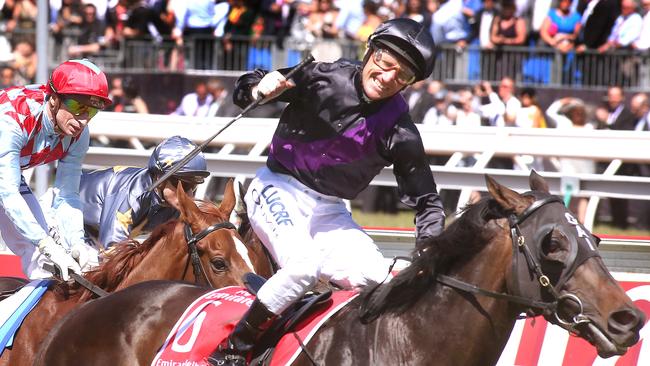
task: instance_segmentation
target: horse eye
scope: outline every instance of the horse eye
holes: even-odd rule
[[[213,268],[216,272],[225,272],[228,268],[226,261],[222,258],[221,257],[217,257],[217,258],[212,259],[211,263]]]
[[[542,254],[547,257],[552,255],[562,250],[562,244],[558,237],[555,237],[551,231],[542,241],[541,250]]]

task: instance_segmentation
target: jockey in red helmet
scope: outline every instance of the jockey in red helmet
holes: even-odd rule
[[[0,91],[0,205],[0,231],[5,242],[13,252],[21,258],[23,272],[30,278],[44,278],[52,275],[41,268],[48,261],[57,267],[63,279],[67,281],[69,269],[77,272],[96,261],[96,252],[85,243],[79,191],[81,165],[89,146],[88,122],[102,109],[110,103],[106,75],[95,65],[87,60],[69,60],[56,67],[46,85],[36,85],[11,87]],[[23,170],[55,161],[58,163],[52,194],[41,207],[22,175]],[[64,219],[57,223],[54,217]]]

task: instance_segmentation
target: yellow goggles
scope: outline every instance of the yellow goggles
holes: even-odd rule
[[[385,71],[397,70],[397,82],[402,85],[409,85],[415,81],[415,74],[413,70],[399,61],[396,57],[387,50],[382,48],[378,48],[374,50],[372,58],[375,64],[380,68]]]
[[[66,109],[76,117],[79,117],[87,114],[89,120],[97,114],[99,110],[98,108],[86,105],[74,99],[70,98],[65,98],[62,102]]]

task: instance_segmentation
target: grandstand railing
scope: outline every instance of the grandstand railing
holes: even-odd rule
[[[650,143],[650,132],[569,129],[568,130],[491,127],[464,128],[452,126],[440,126],[418,125],[427,154],[443,158],[444,164],[431,166],[440,189],[459,189],[463,192],[459,200],[460,206],[464,205],[471,190],[485,190],[484,174],[491,174],[503,183],[520,191],[528,190],[528,176],[533,160],[530,156],[550,159],[565,158],[587,159],[607,163],[608,167],[603,174],[589,174],[569,175],[554,171],[543,172],[553,193],[590,197],[587,227],[592,227],[599,199],[611,197],[649,200],[650,196],[650,177],[615,176],[622,163],[650,163],[650,155],[642,153]],[[95,146],[91,147],[85,162],[88,166],[134,165],[145,166],[150,153],[146,148],[154,145],[165,138],[179,133],[196,142],[202,142],[207,136],[223,127],[231,118],[203,118],[161,115],[147,115],[101,112],[89,126]],[[208,146],[208,167],[214,176],[225,177],[243,176],[252,177],[257,169],[264,165],[266,151],[277,123],[276,119],[243,118],[228,128]],[[494,157],[512,157],[516,163],[516,170],[487,169],[487,163]],[[384,170],[372,183],[377,185],[396,186],[390,167]],[[459,162],[470,155],[476,162],[472,167],[459,167]],[[118,142],[130,148],[112,148]]]
[[[566,86],[587,88],[617,85],[642,89],[650,88],[650,53],[630,50],[618,50],[602,53],[593,50],[563,53],[549,47],[518,47],[512,46],[489,50],[472,45],[461,51],[450,45],[442,45],[433,76],[432,78],[463,83],[473,83],[480,80],[497,81],[506,76],[514,78],[518,83],[535,86],[562,87]]]
[[[490,50],[471,45],[461,50],[450,44],[440,45],[432,79],[453,83],[474,83],[480,80],[497,81],[503,76],[511,76],[521,84],[534,86],[598,88],[619,85],[640,90],[650,90],[650,52],[639,52],[631,50],[616,50],[601,54],[594,50],[588,50],[580,53],[570,52],[565,54],[548,47],[531,46],[521,47],[508,46]],[[248,37],[234,36],[226,40],[219,38],[199,36],[185,39],[184,44],[179,47],[169,39],[127,39],[103,50],[98,55],[87,55],[109,72],[173,72],[191,70],[203,70],[209,72],[231,72],[238,73],[256,68],[275,69],[296,64],[309,52],[314,51],[330,60],[340,58],[359,59],[363,54],[365,44],[348,40],[317,40],[310,42],[286,37],[281,44],[275,37]],[[66,46],[75,43],[78,35],[69,31],[62,40],[51,40],[51,67],[68,58]],[[225,46],[226,42],[232,46],[228,51]]]

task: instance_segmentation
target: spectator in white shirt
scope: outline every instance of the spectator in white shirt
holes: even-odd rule
[[[210,106],[213,100],[213,96],[208,91],[207,84],[203,81],[199,81],[195,86],[195,91],[184,96],[179,106],[172,114],[175,115],[191,116],[204,117],[208,116]]]
[[[514,126],[518,112],[521,107],[521,102],[515,96],[515,83],[513,79],[509,77],[503,77],[499,83],[498,92],[494,92],[489,82],[483,81],[475,92],[482,99],[479,109],[480,115],[488,120],[489,125],[498,127],[509,126]]]
[[[586,106],[582,100],[575,98],[568,97],[559,99],[550,105],[546,112],[548,118],[554,121],[557,129],[575,128],[594,129],[594,125],[587,120]],[[560,170],[562,174],[594,174],[596,170],[596,165],[594,160],[587,159],[559,158]],[[569,207],[576,214],[578,219],[581,223],[585,222],[586,213],[588,201],[588,197],[572,197]]]
[[[632,43],[632,47],[639,50],[645,51],[650,49],[650,0],[642,0],[642,6],[644,10],[645,14],[642,20],[642,24],[639,38]]]
[[[621,0],[621,14],[616,20],[613,27],[607,42],[598,48],[598,51],[602,53],[612,49],[628,48],[640,37],[643,21],[641,15],[636,12],[638,5],[636,0]]]
[[[536,97],[536,91],[532,88],[523,88],[519,95],[522,106],[516,116],[516,121],[515,123],[517,127],[536,128],[546,128],[546,123],[543,112],[538,103]]]
[[[455,125],[463,127],[481,127],[481,118],[478,113],[474,110],[472,100],[473,102],[473,95],[471,91],[467,89],[462,89],[457,92],[456,96],[451,100],[456,110],[455,112],[456,116],[455,121]]]

